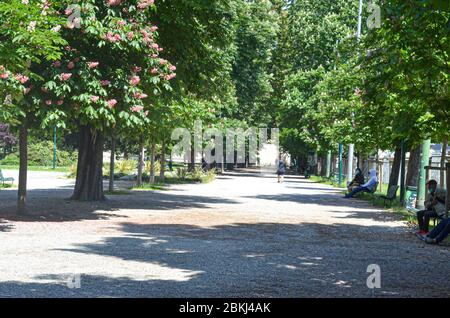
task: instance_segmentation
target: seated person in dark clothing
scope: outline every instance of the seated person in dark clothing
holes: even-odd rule
[[[426,243],[431,244],[437,244],[441,243],[444,239],[448,237],[450,233],[450,218],[449,218],[442,220],[433,230],[426,235],[424,239]]]
[[[351,198],[355,195],[361,192],[367,192],[369,193],[375,190],[376,190],[377,184],[378,184],[378,180],[377,176],[376,169],[371,169],[369,173],[370,173],[370,177],[369,181],[360,186],[357,187],[345,196],[344,198]]]
[[[348,188],[348,192],[351,192],[358,187],[364,184],[365,182],[364,176],[361,169],[359,168],[357,168],[355,172],[355,176],[353,180],[349,183]]]
[[[427,235],[429,228],[429,222],[431,218],[437,218],[445,216],[445,204],[446,192],[443,190],[437,187],[437,180],[430,180],[427,184],[428,194],[425,203],[425,210],[417,212],[417,218],[419,226],[419,232],[416,234],[423,235]]]

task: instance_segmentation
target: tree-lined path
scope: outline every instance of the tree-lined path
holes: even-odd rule
[[[374,295],[381,297],[441,296],[448,295],[450,287],[442,277],[450,273],[449,248],[445,246],[428,246],[417,240],[394,214],[375,208],[364,202],[344,200],[336,189],[289,175],[284,184],[278,184],[273,176],[247,172],[222,174],[214,183],[194,185],[173,185],[167,191],[137,192],[127,195],[110,196],[105,203],[83,203],[65,200],[71,195],[71,180],[66,182],[46,176],[45,187],[33,181],[40,173],[31,174],[29,204],[35,214],[20,218],[14,215],[0,217],[0,296],[37,297],[117,296],[166,297],[319,297],[365,297]],[[369,264],[378,264],[381,269],[381,290],[367,289],[366,280],[369,275],[366,271]],[[15,190],[0,191],[0,211],[14,208]],[[81,274],[81,288],[69,289],[66,283],[70,276]],[[53,180],[58,180],[57,184],[51,189]]]

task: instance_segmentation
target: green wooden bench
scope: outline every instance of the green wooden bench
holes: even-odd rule
[[[10,177],[5,178],[3,175],[2,171],[1,170],[0,168],[0,181],[4,186],[5,182],[11,182],[12,185],[14,181],[14,178]]]

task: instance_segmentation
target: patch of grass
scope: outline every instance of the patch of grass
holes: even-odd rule
[[[151,184],[149,183],[144,183],[144,184],[140,186],[136,186],[131,189],[133,190],[146,191],[150,191],[155,190],[160,191],[167,190],[167,189],[164,184],[158,183]]]
[[[0,189],[6,189],[14,188],[18,187],[14,184],[6,183],[4,184],[0,184]]]
[[[68,167],[56,167],[56,169],[53,169],[53,167],[37,166],[28,166],[28,171],[33,171],[52,172],[69,172],[70,168]],[[2,165],[0,168],[3,170],[19,170],[19,166]]]
[[[345,178],[342,180],[341,187],[339,187],[338,182],[332,178],[328,178],[321,176],[317,176],[313,175],[309,178],[314,182],[329,185],[342,189],[346,189],[346,186],[347,182]]]
[[[131,193],[130,191],[124,190],[118,190],[111,192],[112,191],[107,191],[106,190],[105,195],[130,195]]]

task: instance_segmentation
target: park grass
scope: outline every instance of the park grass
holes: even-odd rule
[[[310,180],[312,180],[314,182],[328,185],[333,186],[340,189],[346,189],[346,186],[345,186],[347,182],[345,178],[343,179],[340,188],[337,182],[332,178],[328,178],[321,176],[312,175],[311,177],[310,175]]]
[[[160,183],[155,183],[153,184],[149,183],[145,183],[140,186],[135,186],[131,189],[137,191],[162,191],[167,190],[166,184]]]
[[[0,190],[3,189],[13,189],[17,188],[17,185],[16,184],[6,183],[4,184],[0,184]]]
[[[47,172],[69,172],[69,167],[56,167],[54,170],[53,167],[39,166],[28,166],[28,171]],[[9,165],[2,165],[1,164],[0,169],[5,170],[13,170],[17,171],[19,170],[19,166]]]
[[[114,191],[107,191],[106,190],[105,195],[111,195],[109,196],[116,195],[130,195],[131,193],[130,191],[124,190],[116,190]]]

